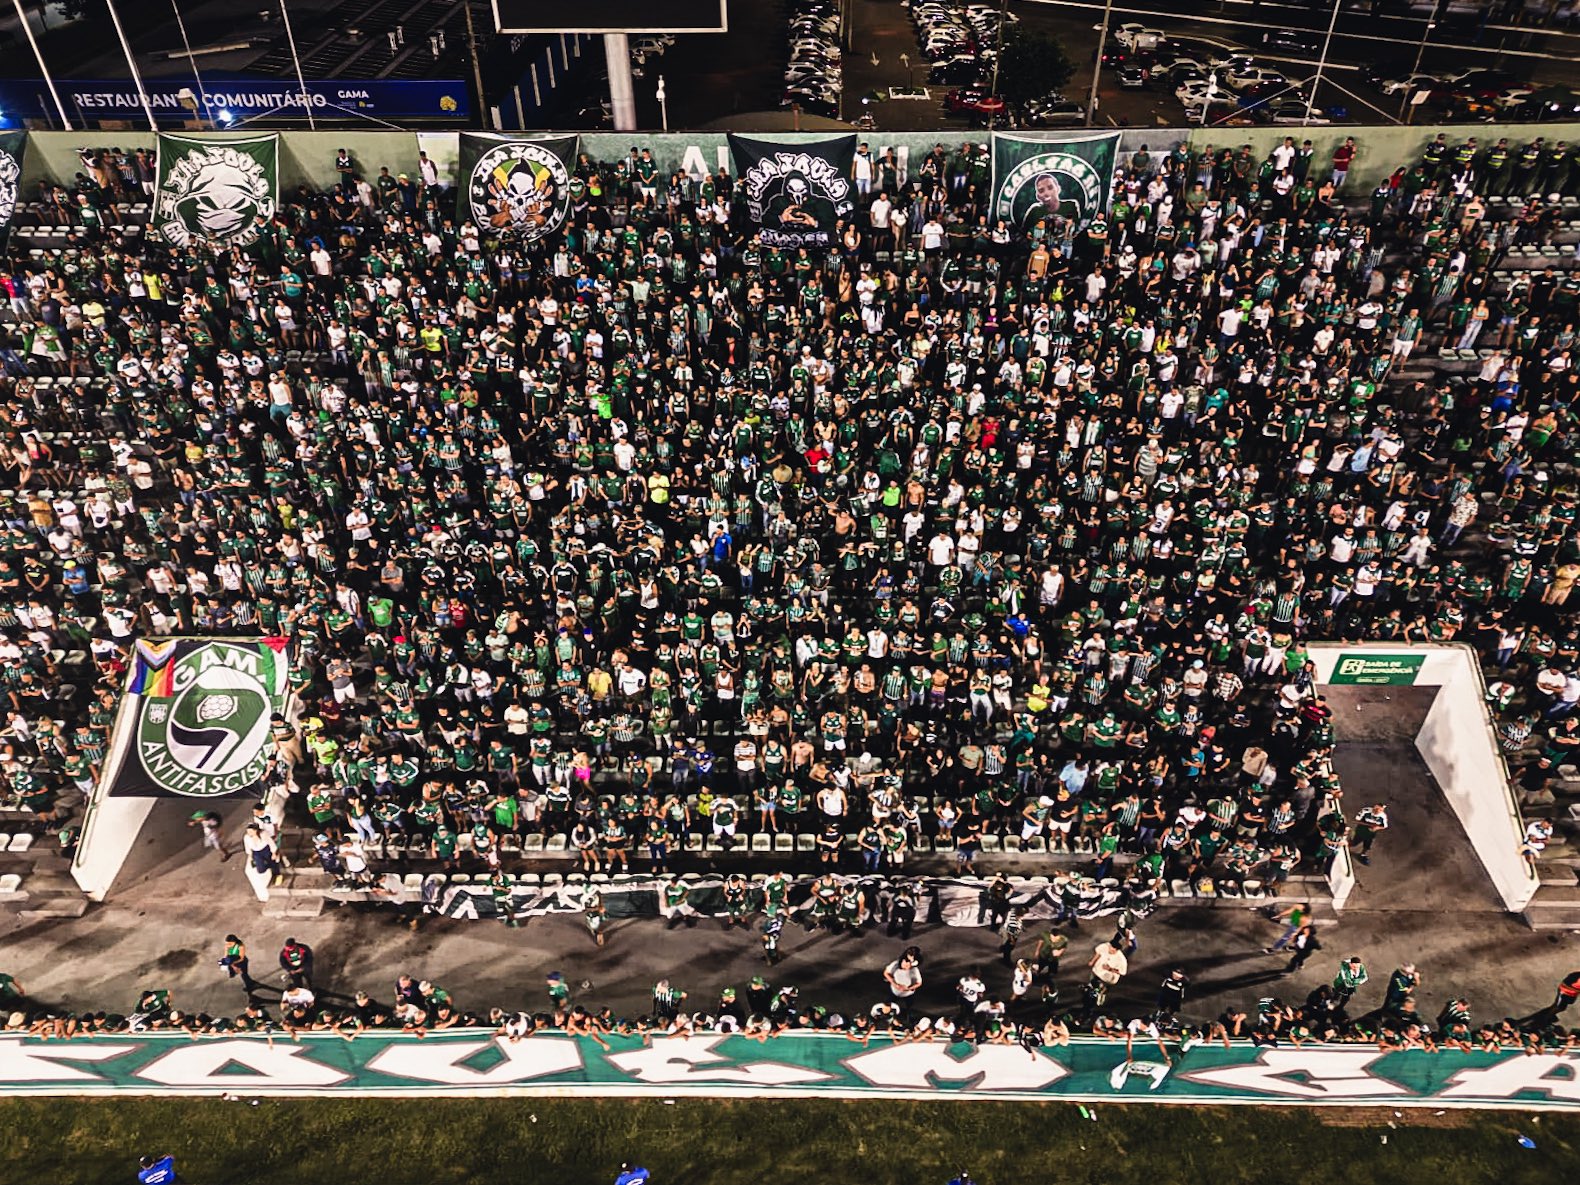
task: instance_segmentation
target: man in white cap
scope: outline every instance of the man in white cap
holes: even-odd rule
[[[1053,799],[1045,794],[1025,806],[1022,813],[1021,848],[1025,851],[1031,838],[1044,836],[1048,819],[1055,804]]]

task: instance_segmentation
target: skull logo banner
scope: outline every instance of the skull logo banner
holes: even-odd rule
[[[577,137],[559,137],[536,140],[508,139],[468,134],[462,136],[462,168],[461,219],[471,221],[485,233],[522,245],[538,242],[561,228],[569,214],[572,188],[571,166],[575,159]]]
[[[834,241],[837,226],[854,210],[854,191],[850,180],[856,145],[855,135],[771,142],[732,134],[729,138],[732,155],[746,194],[749,218],[759,227],[759,241],[766,246],[826,246]]]
[[[257,238],[261,219],[266,222],[275,213],[278,181],[278,137],[274,135],[242,139],[215,140],[169,135],[159,135],[158,176],[153,223],[167,242],[182,247],[194,241],[213,241],[245,245]]]

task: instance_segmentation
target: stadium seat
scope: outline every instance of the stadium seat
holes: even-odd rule
[[[472,881],[472,875],[463,873],[451,874],[448,880],[451,885],[469,885]]]
[[[607,885],[611,883],[611,879],[609,875],[604,873],[591,873],[589,879],[591,884],[598,885]]]
[[[751,839],[751,851],[755,853],[760,852],[771,852],[774,838],[768,833],[760,832],[753,835]]]
[[[1188,898],[1194,895],[1189,880],[1185,879],[1174,879],[1169,882],[1172,896],[1178,898]]]
[[[556,873],[547,873],[542,875],[542,884],[545,889],[553,888],[557,888],[563,885],[564,881],[562,874]]]
[[[568,849],[568,836],[564,833],[556,833],[547,839],[544,850],[549,853],[566,853]]]
[[[521,839],[517,836],[513,835],[508,835],[503,837],[500,843],[500,849],[502,853],[513,854],[519,854],[522,849]]]
[[[1257,900],[1265,897],[1263,882],[1255,879],[1247,879],[1242,886],[1243,894],[1246,899]]]
[[[403,880],[403,889],[409,893],[417,893],[421,891],[425,877],[420,873],[407,873]]]
[[[803,834],[796,837],[796,850],[799,852],[811,852],[816,850],[816,838],[811,835]]]
[[[29,851],[33,844],[35,836],[27,831],[12,836],[7,851],[14,853],[23,853]]]
[[[19,891],[22,877],[18,874],[9,873],[0,875],[0,894],[11,894]]]
[[[0,832],[0,851],[8,850],[10,844],[12,839],[11,834]]]
[[[703,838],[700,834],[694,833],[688,833],[685,839],[684,850],[689,853],[694,853],[702,851],[704,845]]]
[[[1035,835],[1021,842],[1020,850],[1031,853],[1043,853],[1047,851],[1047,842],[1045,836]]]
[[[523,853],[543,853],[546,837],[541,833],[531,833],[523,837],[522,844]]]
[[[517,883],[524,886],[535,887],[541,884],[542,879],[539,874],[533,873],[523,873],[517,875],[515,879]]]
[[[791,853],[795,851],[796,839],[794,835],[786,833],[778,833],[773,838],[773,850],[777,853]]]
[[[1000,837],[995,834],[984,834],[981,838],[981,848],[983,852],[999,852],[1002,846]]]

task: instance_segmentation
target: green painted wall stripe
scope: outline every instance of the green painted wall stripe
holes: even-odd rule
[[[1319,1045],[1261,1050],[1248,1044],[1200,1046],[1183,1055],[1169,1045],[1172,1066],[1165,1066],[1154,1043],[1138,1044],[1128,1071],[1123,1043],[1079,1037],[1065,1047],[1034,1051],[1013,1044],[980,1046],[874,1039],[867,1047],[835,1034],[786,1035],[761,1043],[739,1035],[661,1036],[645,1047],[637,1037],[611,1037],[608,1052],[591,1039],[538,1035],[513,1043],[484,1031],[451,1031],[426,1037],[366,1034],[351,1042],[326,1034],[303,1034],[296,1042],[252,1036],[190,1038],[159,1033],[50,1041],[0,1038],[0,1093],[18,1095],[168,1094],[476,1095],[480,1094],[870,1096],[1060,1101],[1143,1101],[1226,1104],[1339,1104],[1580,1109],[1580,1057],[1570,1053],[1380,1052],[1372,1045]]]

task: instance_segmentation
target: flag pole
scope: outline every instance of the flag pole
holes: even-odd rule
[[[46,65],[20,0],[13,0],[19,21],[39,67],[59,116],[64,131],[73,130],[52,77]]]
[[[116,5],[115,0],[106,0],[108,10],[128,64],[130,73],[149,123],[150,130],[157,133],[157,124],[150,101],[125,34]]]

